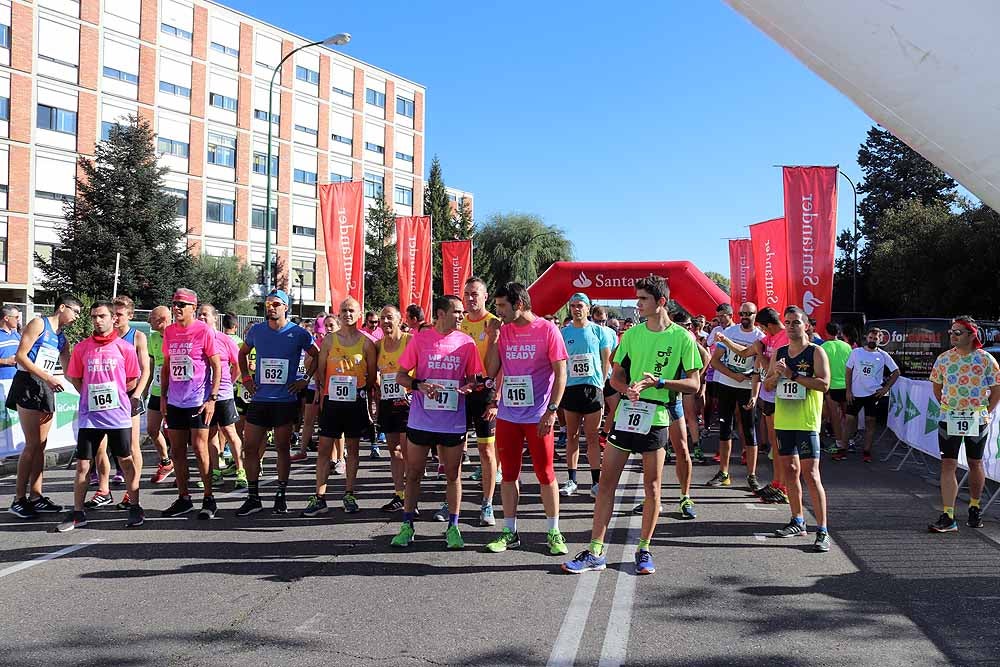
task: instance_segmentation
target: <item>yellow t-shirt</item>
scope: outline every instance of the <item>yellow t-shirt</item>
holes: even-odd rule
[[[491,320],[499,320],[496,316],[488,312],[485,316],[478,320],[473,320],[470,318],[465,318],[459,328],[462,332],[472,337],[476,345],[480,357],[480,361],[484,368],[486,367],[486,357],[489,341],[487,331],[487,326]]]

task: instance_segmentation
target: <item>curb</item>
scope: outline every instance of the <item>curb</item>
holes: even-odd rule
[[[75,448],[65,448],[57,451],[45,453],[45,461],[44,468],[48,469],[67,465],[72,459],[75,452]],[[18,457],[14,456],[0,461],[0,476],[15,475],[17,471],[18,461]]]

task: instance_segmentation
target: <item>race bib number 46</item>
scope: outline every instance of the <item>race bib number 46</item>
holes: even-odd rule
[[[804,400],[806,395],[806,387],[794,380],[783,379],[779,381],[776,394],[777,398],[784,400]]]
[[[535,402],[533,390],[533,384],[531,376],[505,376],[503,380],[503,392],[502,396],[504,404],[508,407],[533,407]]]

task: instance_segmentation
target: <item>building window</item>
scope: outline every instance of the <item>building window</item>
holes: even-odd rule
[[[396,204],[407,206],[412,206],[413,202],[413,189],[401,186],[396,186],[394,189],[394,200]]]
[[[219,94],[210,92],[209,95],[209,104],[211,106],[231,111],[236,112],[237,108],[237,99]]]
[[[263,230],[265,227],[265,209],[262,207],[255,207],[252,209],[251,222],[251,227],[254,229],[258,229]],[[272,207],[270,210],[270,230],[274,232],[277,228],[277,209]]]
[[[209,222],[213,222],[223,224],[233,224],[235,220],[235,201],[209,197],[206,204],[206,218]]]
[[[369,151],[381,154],[385,153],[384,147],[370,142],[365,142],[365,149]]]
[[[300,285],[304,288],[311,288],[315,287],[315,261],[309,260],[303,260],[293,259],[291,262],[291,268],[293,272],[298,275],[301,281]]]
[[[55,246],[54,244],[42,243],[35,242],[34,247],[34,254],[47,263],[51,263],[53,250]]]
[[[161,154],[168,154],[183,158],[188,158],[189,152],[189,143],[160,137],[157,140],[157,151]]]
[[[311,135],[318,136],[318,130],[301,125],[294,125],[294,129]]]
[[[208,144],[207,159],[209,163],[229,167],[235,167],[235,160],[236,138],[210,132],[208,134]]]
[[[75,197],[71,195],[60,193],[39,190],[35,190],[35,197],[38,198],[52,200],[67,203],[74,201]]]
[[[396,104],[396,111],[399,115],[410,118],[414,117],[415,110],[414,101],[401,97],[397,97]]]
[[[399,160],[412,163],[414,160],[414,156],[399,152],[395,152],[395,158]]]
[[[68,134],[76,134],[77,126],[77,112],[65,110],[45,105],[37,104],[37,127],[40,129],[45,129]]]
[[[2,24],[0,24],[0,48],[10,49],[10,26]]]
[[[329,175],[329,183],[335,183],[350,182],[353,180],[351,176],[347,176],[331,172]]]
[[[161,32],[187,40],[192,40],[192,33],[165,23],[161,23]]]
[[[331,137],[335,142],[342,143],[350,146],[354,143],[351,137],[347,137],[335,134],[332,134]]]
[[[115,79],[134,84],[138,84],[138,75],[130,73],[106,66],[103,66],[103,76],[107,78]]]
[[[103,121],[101,128],[101,141],[109,141],[111,138],[111,134],[114,128],[120,128],[123,126],[119,123],[115,122]]]
[[[254,114],[254,118],[267,122],[268,114],[266,110],[255,109]],[[271,115],[271,122],[275,124],[280,124],[280,115],[275,113]]]
[[[294,169],[294,181],[300,183],[311,185],[315,185],[317,182],[317,175],[315,172],[311,172],[299,169]]]
[[[176,199],[176,216],[181,217],[186,219],[188,215],[188,192],[184,190],[172,188],[164,188],[164,192],[172,196]]]
[[[366,90],[366,102],[373,105],[381,108],[385,108],[385,94],[370,88]]]
[[[316,230],[314,227],[310,227],[293,225],[292,232],[295,235],[316,238]]]
[[[349,98],[353,98],[353,93],[354,92],[335,87],[331,87],[333,92]]]
[[[162,92],[187,98],[191,98],[191,89],[188,87],[184,87],[164,81],[160,81],[159,86],[159,90]]]
[[[210,46],[212,49],[224,54],[229,55],[235,57],[239,57],[239,50],[216,42],[211,42]]]
[[[311,84],[319,84],[319,72],[300,66],[296,66],[296,79],[304,81]]]
[[[267,176],[267,157],[266,153],[255,152],[253,158],[253,172],[259,174]],[[278,174],[279,168],[278,156],[273,154],[271,155],[271,176],[275,178]]]
[[[0,97],[0,120],[9,121],[10,113],[10,101],[8,97]]]
[[[377,198],[384,196],[384,176],[371,173],[365,171],[364,178],[364,197]]]

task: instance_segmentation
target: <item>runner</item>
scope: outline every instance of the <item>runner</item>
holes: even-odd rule
[[[834,322],[829,322],[826,326],[826,331],[831,338],[820,344],[829,359],[831,371],[831,386],[825,397],[825,407],[828,414],[833,434],[839,449],[845,449],[847,445],[844,430],[844,417],[847,406],[847,382],[845,372],[848,359],[852,352],[851,346],[841,339],[841,326]]]
[[[480,465],[470,478],[474,481],[480,481],[482,488],[479,522],[481,526],[494,526],[496,522],[493,501],[498,475],[498,466],[495,443],[496,415],[496,393],[493,380],[485,376],[485,371],[477,379],[475,388],[465,399],[465,405],[468,427],[475,432]],[[464,305],[467,313],[458,328],[472,338],[476,345],[481,365],[485,369],[487,362],[486,356],[489,347],[498,341],[501,321],[488,311],[486,305],[488,293],[486,283],[479,277],[470,277],[464,285]]]
[[[779,464],[782,468],[782,476],[787,485],[789,502],[792,516],[787,525],[775,531],[777,537],[805,536],[807,532],[804,518],[800,474],[805,476],[817,523],[814,550],[818,552],[828,552],[830,547],[827,524],[827,504],[825,492],[820,476],[820,451],[819,432],[821,425],[823,395],[829,386],[830,373],[828,359],[820,346],[810,342],[807,332],[808,319],[804,311],[796,306],[788,306],[784,312],[784,323],[790,343],[778,349],[771,361],[765,384],[768,390],[777,391],[774,421],[779,450]]]
[[[189,491],[189,477],[187,453],[189,443],[194,451],[199,473],[204,489],[202,506],[197,518],[205,520],[213,518],[217,510],[217,504],[212,491],[211,463],[208,448],[209,425],[213,419],[220,386],[221,366],[213,332],[209,327],[194,317],[198,299],[195,291],[181,288],[175,291],[172,300],[174,322],[165,328],[163,336],[164,367],[169,372],[161,374],[162,396],[166,397],[166,419],[172,459],[174,463],[178,498],[163,513],[164,517],[180,516],[192,511],[194,507]]]
[[[412,333],[416,333],[425,328],[431,326],[425,320],[425,314],[422,308],[414,303],[406,307],[404,319],[408,330]]]
[[[587,295],[581,292],[572,295],[569,301],[569,309],[572,315],[571,324],[560,331],[569,356],[569,376],[561,404],[566,420],[567,444],[566,455],[568,479],[560,491],[563,496],[573,496],[578,489],[577,476],[580,448],[580,428],[582,423],[587,443],[587,458],[591,476],[590,495],[596,498],[598,490],[601,466],[601,448],[599,442],[599,432],[604,404],[603,389],[610,370],[610,359],[613,346],[609,337],[602,331],[602,327],[588,320],[591,302]]]
[[[964,442],[969,471],[968,475],[970,499],[967,526],[975,528],[983,527],[980,502],[985,483],[983,456],[992,415],[1000,401],[1000,369],[996,360],[982,348],[978,325],[970,316],[959,316],[953,320],[949,333],[953,347],[943,353],[936,359],[929,378],[941,409],[938,427],[938,438],[941,455],[940,483],[943,512],[936,522],[927,526],[932,533],[957,532],[958,526],[954,517],[958,486],[956,476],[958,453]]]
[[[872,460],[871,452],[878,420],[888,418],[888,393],[900,376],[900,369],[888,353],[878,348],[880,330],[872,327],[866,335],[865,347],[852,350],[846,362],[846,396],[847,408],[846,427],[851,441],[856,436],[858,428],[858,415],[862,409],[865,414],[865,442],[863,450],[863,462],[868,463]],[[839,449],[831,458],[835,460],[845,460],[848,454],[847,438],[839,442]],[[883,375],[887,369],[890,374],[888,378]]]
[[[761,487],[756,476],[757,447],[755,429],[755,404],[759,394],[760,377],[754,371],[754,357],[742,357],[735,354],[725,345],[718,343],[712,353],[711,364],[718,387],[719,414],[721,418],[719,441],[719,471],[706,485],[712,487],[731,486],[729,469],[734,423],[738,415],[747,470],[747,485],[750,491],[756,493]],[[749,302],[741,305],[739,313],[741,319],[739,325],[732,325],[720,332],[728,339],[745,347],[750,346],[765,335],[753,325],[758,310],[755,304]],[[724,311],[719,311],[721,320]]]
[[[503,370],[503,380],[497,418],[497,451],[502,473],[501,491],[504,514],[504,527],[499,537],[486,545],[487,551],[496,553],[521,546],[517,528],[517,512],[519,497],[519,482],[525,439],[539,485],[547,523],[547,542],[551,555],[568,553],[559,525],[559,494],[553,466],[554,445],[553,427],[567,379],[566,362],[568,355],[561,335],[556,325],[532,314],[528,290],[519,283],[509,283],[495,291],[494,296],[497,313],[503,321],[497,344],[488,347],[489,376],[495,378]]]
[[[273,512],[279,514],[288,513],[286,494],[290,468],[291,434],[298,417],[299,403],[298,394],[308,385],[308,377],[296,381],[292,377],[304,349],[311,357],[316,354],[311,335],[303,328],[288,321],[289,296],[282,290],[273,289],[265,297],[266,319],[251,326],[239,351],[239,365],[242,384],[251,397],[245,418],[243,450],[248,483],[248,497],[237,511],[237,516],[248,516],[263,510],[259,489],[260,472],[268,432],[273,430],[273,441],[276,449],[278,486],[274,500]],[[256,364],[252,376],[250,369],[250,356],[253,350],[256,355]]]
[[[390,457],[390,467],[394,491],[389,501],[381,507],[381,511],[392,512],[404,510],[405,482],[407,455],[406,425],[409,417],[411,398],[409,392],[398,379],[401,374],[400,360],[412,338],[411,334],[403,333],[400,327],[402,317],[395,306],[384,306],[379,317],[381,322],[383,335],[377,346],[378,355],[377,362],[379,381],[376,387],[378,398],[377,418],[379,431],[385,435]]]
[[[212,329],[215,339],[215,348],[220,360],[221,374],[215,411],[210,425],[208,446],[212,468],[212,481],[214,487],[221,488],[224,484],[224,476],[234,475],[236,479],[235,488],[248,488],[248,482],[242,459],[242,442],[236,428],[238,417],[234,396],[234,384],[232,378],[240,376],[238,361],[239,349],[236,343],[230,335],[216,330],[218,311],[211,303],[203,303],[198,310],[198,319]],[[224,470],[217,467],[222,451],[221,436],[225,438],[232,457],[232,463]]]
[[[7,410],[16,410],[25,441],[24,448],[18,458],[15,494],[9,512],[21,519],[34,519],[41,513],[61,513],[64,508],[42,495],[44,453],[56,406],[55,393],[64,390],[63,382],[53,375],[58,364],[64,369],[68,367],[70,355],[63,329],[73,324],[80,315],[82,303],[70,294],[57,298],[53,315],[46,317],[35,317],[24,329],[16,352],[17,368],[6,402]]]
[[[150,381],[147,386],[147,434],[156,448],[158,459],[157,469],[150,481],[155,485],[163,483],[174,471],[174,465],[171,461],[166,437],[163,432],[164,415],[162,410],[165,406],[161,399],[161,380],[164,357],[163,350],[163,333],[170,321],[170,309],[164,306],[157,306],[150,313],[148,319],[151,331],[148,341],[148,352],[152,368]]]
[[[316,430],[315,429],[320,407],[316,400],[317,381],[314,374],[310,379],[304,394],[303,407],[302,433],[299,442],[299,451],[289,459],[293,462],[305,460],[308,456],[308,451],[311,447]],[[313,338],[313,345],[318,351],[326,334],[325,322],[328,317],[324,314],[320,314],[311,325],[311,331]],[[316,447],[312,447],[315,452]]]
[[[342,499],[345,513],[358,513],[359,507],[355,493],[358,474],[360,438],[371,430],[371,402],[375,396],[373,388],[377,378],[377,351],[374,344],[357,329],[361,308],[356,299],[348,298],[340,306],[340,330],[324,339],[322,348],[319,352],[316,377],[324,379],[317,400],[323,400],[320,414],[319,445],[316,473],[316,494],[303,514],[309,516],[325,513],[327,509],[325,497],[331,457],[335,440],[342,437],[346,440],[347,458],[345,492]]]
[[[722,373],[717,373],[710,363],[705,372],[706,380],[706,403],[703,418],[705,429],[699,440],[704,440],[704,436],[710,431],[713,425],[718,425],[720,412],[718,408],[719,394],[719,384],[718,377]],[[713,353],[717,346],[716,337],[734,324],[732,306],[728,303],[717,305],[716,314],[711,323],[711,329],[706,341],[706,346],[710,353]],[[703,454],[699,448],[693,453],[696,460],[703,463]],[[718,450],[713,456],[713,461],[719,464],[720,456]]]
[[[331,473],[337,475],[346,475],[346,465],[345,442],[343,436],[334,440],[331,458]],[[340,320],[337,314],[331,313],[325,313],[324,328],[324,338],[339,331],[341,327]],[[318,426],[319,410],[323,402],[314,396],[314,400],[319,400],[319,404],[316,407]],[[317,352],[317,358],[322,345],[322,341],[318,345],[314,345]],[[314,375],[314,380],[316,380],[318,385],[318,375]],[[323,389],[318,387],[320,394]]]
[[[603,387],[603,414],[599,436],[599,445],[602,452],[606,446],[607,442],[609,418],[614,415],[621,395],[611,387],[610,380],[611,373],[609,368]],[[601,330],[611,347],[611,356],[618,345],[618,334],[616,326],[611,326],[618,321],[608,318],[607,312],[602,306],[596,305],[591,312],[591,318],[594,323],[602,326]],[[592,497],[596,497],[597,489],[592,487],[591,492]]]
[[[462,493],[460,475],[467,424],[465,398],[472,391],[483,371],[476,344],[469,335],[459,330],[464,317],[463,301],[455,295],[437,297],[434,302],[435,325],[416,334],[399,359],[399,371],[395,378],[400,386],[413,391],[413,400],[408,418],[406,433],[408,447],[403,521],[398,533],[390,543],[395,547],[408,547],[414,540],[414,519],[427,457],[432,448],[438,447],[445,468],[447,505],[455,510],[449,514],[445,536],[447,549],[461,549],[465,545],[457,524]]]
[[[380,314],[373,311],[368,311],[365,313],[364,324],[358,329],[374,343],[378,343],[385,334],[380,325]]]
[[[604,540],[613,511],[614,499],[623,469],[632,453],[641,454],[645,502],[639,543],[634,558],[636,574],[653,574],[655,569],[649,547],[660,512],[660,499],[664,453],[668,438],[670,419],[667,407],[674,402],[678,393],[692,393],[698,390],[700,381],[697,372],[703,366],[694,337],[680,326],[671,322],[667,309],[669,289],[665,280],[657,275],[635,281],[638,313],[647,320],[624,333],[614,357],[612,385],[628,399],[620,403],[602,467],[602,480],[595,506],[590,546],[562,565],[564,571],[575,574],[605,569],[607,563]]]
[[[142,389],[138,385],[142,372],[137,348],[119,337],[120,328],[115,323],[122,320],[113,314],[119,307],[124,315],[131,300],[120,296],[115,302],[97,301],[91,306],[90,317],[95,333],[75,346],[66,371],[66,377],[79,392],[76,476],[74,482],[74,508],[57,527],[58,532],[66,532],[87,525],[84,500],[87,489],[91,459],[96,456],[103,440],[107,441],[106,447],[120,463],[126,477],[129,517],[125,527],[142,526],[145,518],[138,496],[140,469],[135,463],[138,446],[136,433],[137,417],[133,406]],[[146,354],[144,339],[142,354]]]
[[[18,348],[21,336],[19,330],[21,313],[17,307],[9,304],[2,307],[0,322],[0,381],[12,381],[17,369],[16,353]],[[5,383],[4,388],[9,391],[10,385]]]

